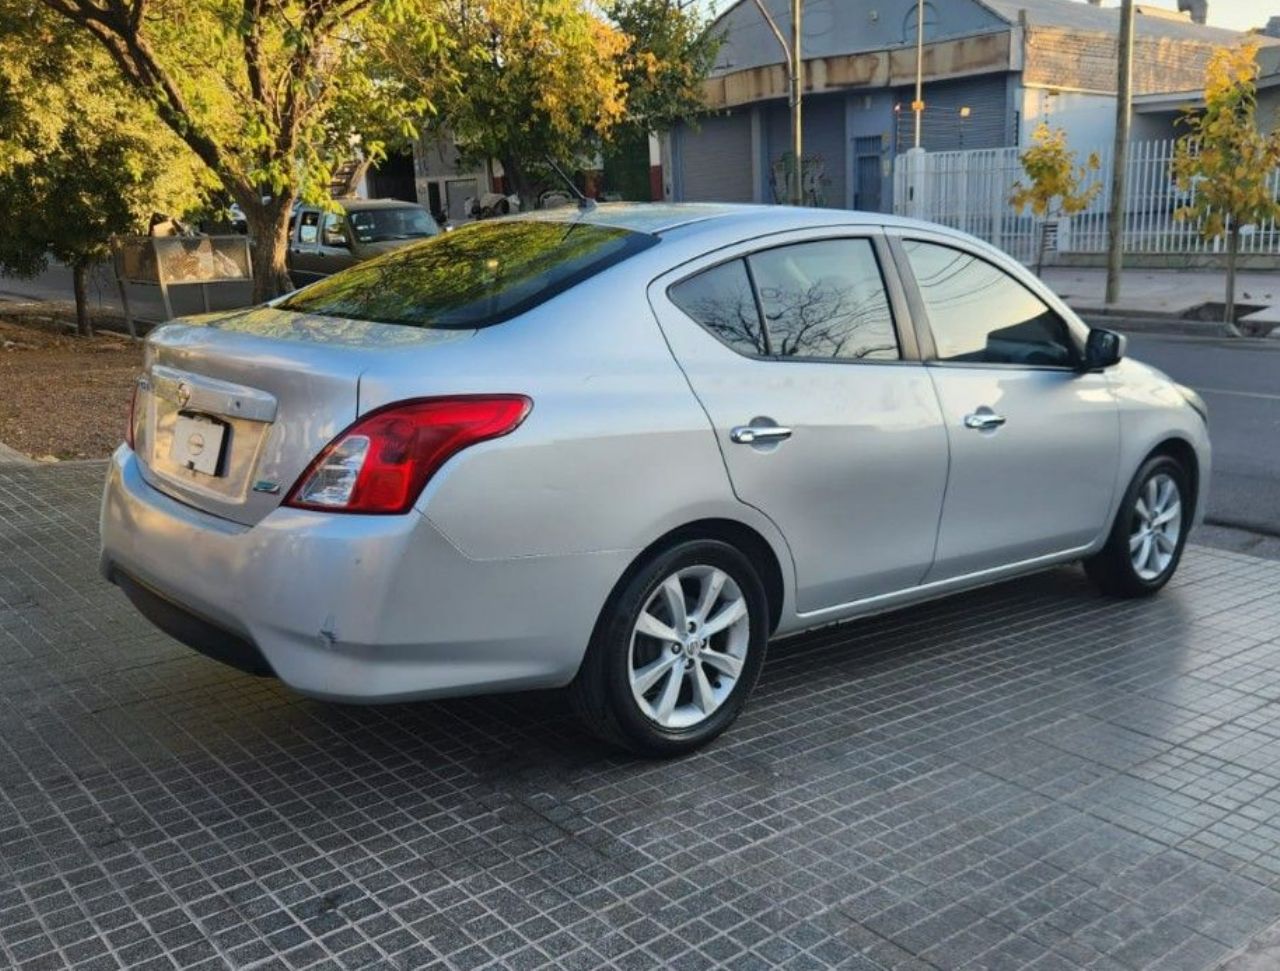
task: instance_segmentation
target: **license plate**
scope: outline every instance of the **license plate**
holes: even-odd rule
[[[176,420],[170,458],[181,467],[203,474],[214,476],[218,474],[227,425],[207,417],[194,415],[179,415]]]

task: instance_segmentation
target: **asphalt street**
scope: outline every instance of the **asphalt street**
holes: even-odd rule
[[[1280,341],[1190,338],[1144,334],[1130,336],[1129,355],[1159,368],[1175,379],[1199,391],[1209,406],[1214,466],[1210,490],[1208,516],[1210,522],[1280,536]]]

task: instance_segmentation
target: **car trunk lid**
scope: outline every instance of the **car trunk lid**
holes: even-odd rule
[[[261,306],[245,311],[180,320],[157,330],[148,338],[146,360],[135,407],[135,450],[148,483],[182,502],[240,524],[253,525],[277,507],[316,454],[359,415],[360,376],[396,349],[462,339],[473,332],[444,332],[295,313]]]

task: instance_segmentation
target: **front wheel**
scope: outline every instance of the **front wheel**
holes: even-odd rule
[[[1103,593],[1113,596],[1131,598],[1150,596],[1163,587],[1176,571],[1185,543],[1191,513],[1187,471],[1170,456],[1155,456],[1145,462],[1126,491],[1107,543],[1099,553],[1085,561],[1086,572]]]
[[[769,617],[763,584],[750,561],[734,547],[718,540],[692,540],[679,543],[649,559],[622,584],[602,613],[582,667],[569,692],[586,727],[607,740],[645,755],[672,756],[691,751],[715,738],[735,720],[761,671],[766,647]]]

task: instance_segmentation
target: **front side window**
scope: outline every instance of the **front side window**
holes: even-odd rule
[[[939,361],[985,364],[1074,367],[1079,356],[1066,323],[1028,289],[1004,271],[974,255],[950,247],[913,240],[904,240],[903,245],[925,306]]]
[[[749,260],[767,325],[772,355],[787,358],[897,360],[900,356],[890,309],[872,243],[867,239],[837,239],[790,245],[753,254]]]
[[[491,325],[516,316],[658,242],[655,236],[603,225],[564,221],[531,220],[478,222],[361,263],[292,294],[275,306],[287,311],[434,329],[470,329]]]

